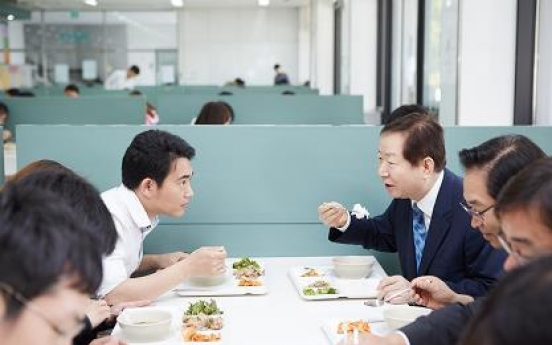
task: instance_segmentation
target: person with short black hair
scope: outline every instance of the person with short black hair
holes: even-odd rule
[[[485,241],[470,225],[470,217],[458,204],[463,201],[462,179],[447,169],[443,129],[430,115],[417,113],[398,118],[381,129],[380,137],[378,173],[387,191],[394,199],[382,215],[368,218],[363,210],[349,212],[344,206],[335,202],[321,204],[318,210],[320,220],[330,228],[329,239],[333,242],[361,245],[367,249],[398,253],[402,274],[384,278],[378,286],[380,298],[391,303],[405,303],[411,299],[407,292],[397,295],[397,291],[403,291],[410,287],[410,281],[419,276],[430,275],[439,277],[455,292],[472,296],[483,296],[494,283],[500,273],[504,255],[494,250]]]
[[[289,85],[290,83],[288,75],[284,72],[280,64],[275,64],[274,67],[275,76],[274,77],[274,85]]]
[[[80,91],[77,85],[73,84],[70,84],[66,86],[64,90],[64,94],[66,97],[73,98],[78,98],[80,95]]]
[[[136,80],[140,73],[140,68],[136,65],[131,65],[126,71],[122,70],[115,70],[105,81],[104,86],[106,90],[133,90],[136,85]]]
[[[89,295],[94,295],[101,282],[102,272],[102,253],[91,230],[62,198],[48,191],[10,183],[0,193],[0,321],[0,336],[3,345],[20,344],[55,344],[68,341],[82,330]]]
[[[166,131],[148,130],[135,136],[125,153],[122,162],[122,185],[102,193],[102,197],[113,217],[119,236],[115,251],[104,260],[104,278],[99,292],[110,304],[143,299],[152,300],[192,276],[208,276],[222,274],[225,270],[226,253],[223,247],[202,247],[190,254],[180,252],[158,255],[143,255],[143,240],[158,224],[160,215],[179,217],[183,215],[194,193],[191,187],[191,180],[193,173],[191,162],[196,150],[183,139]],[[130,279],[131,273],[156,270],[156,272],[146,276]]]

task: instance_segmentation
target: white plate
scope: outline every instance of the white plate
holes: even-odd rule
[[[337,333],[338,326],[340,322],[353,321],[358,321],[359,319],[350,318],[352,319],[332,319],[323,321],[322,325],[322,329],[326,335],[332,345],[336,345],[342,340],[344,339],[345,335]],[[371,328],[371,333],[376,335],[380,335],[382,336],[388,334],[390,331],[385,322],[373,322],[369,319],[362,319],[369,323]]]
[[[268,289],[263,275],[258,279],[262,282],[262,286],[238,286],[239,280],[232,275],[233,271],[232,266],[233,262],[241,260],[239,259],[227,259],[226,263],[228,276],[226,280],[223,284],[215,286],[210,286],[202,287],[190,284],[186,282],[180,285],[173,290],[180,296],[218,296],[241,295],[260,295],[268,293]],[[264,269],[264,265],[260,260],[252,259],[258,262],[260,266]]]
[[[377,297],[377,287],[382,277],[377,273],[373,271],[369,277],[361,279],[341,279],[336,276],[331,266],[295,266],[290,269],[289,275],[300,296],[307,300],[322,300],[342,298],[372,298]],[[317,280],[329,281],[330,285],[338,290],[338,294],[310,295],[303,294],[303,288]],[[324,276],[316,277],[302,277],[307,268],[313,268],[318,272],[322,273]]]

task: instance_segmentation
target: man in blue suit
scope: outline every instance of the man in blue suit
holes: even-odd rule
[[[408,291],[397,296],[397,292],[410,288],[410,280],[423,275],[439,276],[455,292],[472,296],[483,296],[494,283],[501,270],[504,254],[491,248],[479,233],[470,226],[470,217],[459,204],[464,201],[462,179],[445,168],[446,161],[443,129],[430,115],[414,113],[397,119],[387,124],[381,131],[380,139],[378,172],[387,191],[394,199],[383,214],[372,218],[362,217],[353,212],[353,216],[341,205],[334,202],[321,204],[318,211],[321,221],[330,228],[329,237],[331,241],[348,244],[361,244],[364,248],[387,252],[398,252],[403,275],[384,278],[379,285],[380,293],[379,297],[391,303],[404,303],[409,301]]]

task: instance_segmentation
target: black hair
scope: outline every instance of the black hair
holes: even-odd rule
[[[133,190],[138,187],[143,180],[147,178],[152,178],[160,187],[168,175],[173,162],[179,158],[184,158],[191,160],[195,155],[195,149],[180,137],[165,131],[159,130],[148,130],[135,136],[125,153],[122,162],[122,183],[129,189]]]
[[[91,184],[82,177],[71,171],[51,170],[36,171],[18,180],[18,183],[23,186],[27,186],[39,189],[49,190],[61,197],[72,207],[74,213],[79,215],[80,221],[85,225],[84,229],[92,231],[91,236],[96,237],[99,248],[104,255],[108,255],[112,253],[115,248],[118,235],[111,214],[101,198],[98,190]]]
[[[400,117],[386,124],[381,130],[380,135],[388,133],[401,133],[406,136],[402,153],[404,158],[413,166],[417,166],[426,157],[430,157],[433,159],[436,173],[442,171],[446,165],[446,157],[443,128],[432,116],[428,114],[413,113],[406,116]]]
[[[134,74],[139,75],[140,73],[140,68],[136,65],[131,65],[133,66],[129,67],[129,71],[130,69]]]
[[[276,70],[280,68],[281,67],[280,64],[275,64],[273,68],[275,69],[273,70]]]
[[[500,191],[509,179],[531,163],[546,156],[543,150],[528,138],[522,135],[503,135],[486,141],[479,145],[468,149],[464,149],[459,152],[460,161],[465,170],[476,168],[487,170],[487,178],[486,182],[487,192],[492,198],[496,199]]]
[[[232,121],[233,117],[232,112],[229,107],[230,107],[227,103],[223,104],[222,102],[207,102],[202,108],[196,119],[195,123],[196,125],[207,124],[225,124]]]
[[[7,105],[5,103],[1,102],[0,103],[0,114],[6,114],[4,115],[9,116],[9,109]]]
[[[552,232],[552,158],[548,157],[543,159],[539,160],[528,166],[508,181],[499,194],[497,200],[495,207],[495,212],[500,219],[506,213],[521,210],[525,210],[535,212],[539,217],[541,222]]]
[[[282,93],[282,95],[295,95],[295,92],[291,90],[284,90]]]
[[[458,344],[465,345],[515,345],[520,344],[545,345],[552,344],[552,329],[547,323],[552,317],[552,257],[546,257],[515,270],[506,275],[492,291],[479,313],[470,321],[464,334],[463,340]]]
[[[220,91],[218,95],[223,96],[229,96],[233,95],[233,93],[229,91],[225,90],[221,91]]]
[[[70,287],[80,292],[93,295],[99,287],[102,279],[102,254],[90,232],[82,222],[79,217],[63,199],[49,191],[22,186],[17,183],[8,183],[0,193],[0,282],[12,288],[25,298],[31,300],[47,292],[58,283],[63,280],[68,282]],[[2,290],[2,296],[7,303],[6,314],[8,318],[15,318],[23,307],[20,302]]]
[[[385,125],[393,121],[398,118],[406,116],[414,113],[423,114],[430,114],[427,108],[417,104],[411,104],[407,105],[403,105],[399,107],[394,110],[389,114],[382,115],[382,124]]]
[[[78,86],[74,84],[70,84],[65,87],[64,92],[67,91],[72,91],[78,93],[76,94],[80,94],[80,90]]]

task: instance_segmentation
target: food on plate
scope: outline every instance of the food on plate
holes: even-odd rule
[[[317,269],[305,267],[305,271],[302,275],[301,273],[301,277],[318,277],[323,276],[325,275],[321,273],[316,270]]]
[[[358,320],[356,321],[347,321],[341,322],[338,324],[337,331],[338,334],[351,333],[355,331],[353,330],[356,330],[360,333],[370,333],[371,329],[369,323],[363,320]]]
[[[253,286],[261,286],[264,284],[258,279],[252,279],[245,277],[241,277],[238,282],[238,286],[248,287]]]
[[[329,294],[338,294],[338,290],[331,286],[331,284],[327,281],[322,280],[318,280],[308,285],[303,289],[303,293],[308,296],[318,295]]]
[[[238,279],[246,278],[251,279],[256,279],[264,275],[264,271],[261,267],[258,262],[247,257],[235,262],[234,262],[232,266],[234,271],[233,272],[234,277]]]
[[[186,328],[193,327],[199,330],[219,330],[223,328],[223,320],[222,316],[223,312],[218,307],[215,301],[211,299],[209,302],[202,300],[190,304],[183,317],[183,323]]]
[[[194,327],[185,327],[182,332],[183,340],[185,342],[213,342],[221,340],[221,336],[220,332],[215,332],[203,333],[199,331]]]

